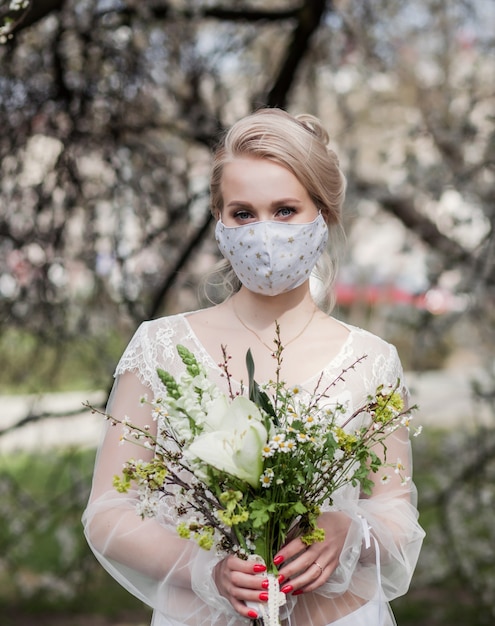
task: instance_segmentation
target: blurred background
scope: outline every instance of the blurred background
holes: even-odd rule
[[[149,610],[118,587],[100,567],[83,541],[80,518],[88,496],[101,419],[81,407],[85,401],[104,406],[118,358],[141,320],[208,305],[200,285],[203,274],[218,258],[208,206],[210,152],[225,127],[260,106],[281,106],[293,113],[308,112],[322,118],[349,180],[345,214],[347,241],[337,285],[336,317],[376,332],[398,346],[424,431],[414,442],[421,520],[428,533],[409,595],[392,603],[400,626],[491,626],[495,621],[495,54],[495,3],[491,0],[246,0],[235,2],[216,0],[0,0],[0,624],[7,626],[136,626],[149,623]]]

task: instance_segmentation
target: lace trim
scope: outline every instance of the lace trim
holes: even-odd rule
[[[144,384],[156,393],[160,390],[161,384],[156,373],[156,367],[164,367],[175,376],[183,370],[183,366],[176,352],[175,346],[179,343],[187,345],[195,354],[199,362],[217,378],[221,375],[221,370],[201,343],[187,320],[187,314],[176,315],[142,323],[129,343],[116,368],[115,377],[129,370],[135,373]],[[395,347],[369,332],[356,327],[344,324],[349,330],[349,334],[340,350],[321,372],[314,375],[301,385],[310,389],[313,382],[323,374],[330,381],[336,370],[341,370],[345,365],[366,354],[367,358],[363,366],[355,370],[356,376],[352,381],[350,375],[346,381],[352,388],[354,381],[359,380],[368,393],[373,393],[378,384],[395,384],[398,379],[403,380],[402,367]],[[403,390],[407,395],[407,390],[404,386]]]

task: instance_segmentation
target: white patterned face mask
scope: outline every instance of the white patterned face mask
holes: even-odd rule
[[[326,245],[328,238],[328,228],[320,213],[316,219],[308,223],[298,224],[273,221],[261,221],[234,227],[226,227],[219,219],[216,225],[215,235],[220,250],[225,258],[231,263],[232,267],[242,284],[251,291],[272,296],[289,291],[299,286],[308,279]]]

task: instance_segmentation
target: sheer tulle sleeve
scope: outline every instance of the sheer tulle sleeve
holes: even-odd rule
[[[122,427],[108,424],[98,452],[91,495],[83,519],[86,538],[96,557],[107,571],[125,588],[155,610],[165,614],[179,623],[198,624],[206,623],[227,625],[235,622],[238,616],[227,601],[218,594],[211,573],[217,560],[213,552],[202,550],[193,542],[178,538],[173,519],[165,511],[156,518],[141,518],[136,509],[137,499],[135,492],[120,494],[112,486],[113,475],[120,475],[124,462],[130,458],[148,460],[152,452],[129,442],[121,444]],[[121,361],[112,393],[109,400],[107,412],[121,421],[128,415],[135,424],[156,429],[148,405],[139,402],[144,395],[152,396],[150,384],[154,375],[154,367],[147,360],[147,349],[141,349],[147,335],[141,330],[131,343]]]
[[[346,543],[342,552],[339,566],[326,585],[318,590],[323,596],[332,597],[347,591],[364,600],[373,600],[380,588],[383,600],[391,600],[406,593],[414,571],[425,531],[419,526],[416,504],[416,491],[413,483],[401,484],[402,478],[388,467],[379,471],[387,484],[377,483],[370,497],[350,498],[341,493],[335,498],[333,508],[346,513],[352,519]],[[399,459],[405,476],[411,477],[411,470],[407,430],[403,429],[390,436],[387,449],[387,458]],[[380,476],[373,475],[374,480],[380,481]]]
[[[376,451],[384,462],[379,471],[371,476],[374,486],[370,497],[358,492],[358,487],[346,486],[337,494],[331,508],[344,512],[352,519],[345,546],[341,554],[340,565],[325,585],[318,590],[321,595],[331,598],[346,592],[367,601],[374,599],[379,594],[383,600],[391,600],[406,593],[416,565],[425,532],[418,523],[417,494],[412,478],[412,458],[410,434],[406,425],[387,436],[385,449],[380,446]],[[386,343],[387,349],[385,356],[376,358],[369,378],[365,383],[370,393],[381,383],[393,385],[400,379],[405,406],[409,406],[409,394],[404,385],[402,368],[395,348]]]

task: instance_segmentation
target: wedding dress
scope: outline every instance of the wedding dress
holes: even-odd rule
[[[174,507],[163,499],[158,517],[142,519],[136,512],[136,492],[118,493],[112,486],[112,475],[120,473],[123,464],[129,457],[140,458],[141,448],[129,451],[132,442],[119,447],[117,434],[112,441],[104,441],[97,455],[95,477],[89,502],[83,517],[86,537],[96,557],[107,571],[130,592],[154,609],[152,626],[240,626],[248,624],[217,591],[213,577],[213,568],[220,558],[212,551],[203,550],[195,543],[178,537]],[[295,596],[287,594],[287,603],[281,612],[283,626],[388,626],[396,624],[387,602],[406,593],[417,561],[424,534],[418,522],[416,490],[411,479],[404,483],[392,470],[390,482],[376,480],[372,496],[362,496],[358,486],[346,485],[337,492],[329,509],[346,512],[351,521],[339,565],[327,582],[315,591]],[[200,342],[188,321],[188,314],[180,314],[143,323],[132,338],[116,369],[116,380],[106,411],[122,419],[126,414],[132,419],[144,410],[136,400],[138,390],[150,399],[163,388],[155,369],[161,367],[177,377],[185,368],[176,351],[177,343],[186,346],[207,370],[211,379],[226,391],[226,382],[219,367]],[[341,403],[345,400],[348,412],[361,406],[380,384],[393,385],[403,378],[402,368],[395,348],[371,333],[352,326],[347,326],[349,333],[339,352],[322,371],[300,385],[311,392],[322,375],[322,385],[328,384],[360,357],[367,356],[332,388]],[[400,461],[408,477],[413,473],[408,429],[404,427],[387,438],[387,460]],[[402,391],[407,401],[407,390],[404,385]],[[118,430],[121,426],[106,426]]]

